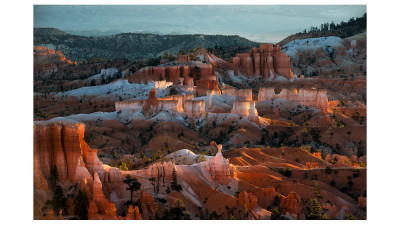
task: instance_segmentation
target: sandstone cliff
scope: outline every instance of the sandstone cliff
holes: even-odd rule
[[[233,58],[233,66],[235,69],[236,73],[240,72],[240,73],[250,77],[255,76],[260,76],[266,79],[275,79],[277,74],[289,79],[295,78],[290,68],[290,58],[286,54],[282,52],[280,46],[276,44],[275,48],[272,44],[261,44],[259,48],[255,48],[251,49],[249,53],[239,54]]]
[[[71,62],[71,60],[66,59],[66,57],[59,51],[56,52],[54,49],[50,49],[46,47],[40,46],[34,46],[34,72],[35,74],[39,74],[41,76],[46,76],[58,71],[59,68],[65,67],[69,65],[76,65],[76,62]]]
[[[302,89],[304,88],[296,89],[282,89],[278,94],[274,88],[260,88],[258,96],[258,101],[268,100],[272,100],[280,98],[281,99],[293,101],[305,106],[309,106],[318,108],[322,110],[323,112],[327,112],[328,106],[328,98],[326,89]]]
[[[50,176],[50,171],[54,166],[57,170],[58,176],[58,184],[64,187],[69,187],[74,184],[79,184],[79,187],[87,192],[88,197],[96,204],[96,208],[102,213],[107,214],[107,210],[112,212],[115,207],[114,203],[110,202],[107,197],[112,191],[117,193],[121,197],[121,187],[122,185],[121,170],[104,165],[97,157],[97,150],[90,148],[84,140],[84,133],[85,125],[71,120],[64,120],[63,122],[59,121],[34,122],[34,188],[35,192],[48,191],[47,182]],[[35,204],[45,200],[40,197],[42,195],[35,195],[39,197],[34,199]],[[96,211],[92,205],[92,212]]]
[[[255,102],[251,101],[236,101],[238,102],[234,102],[233,107],[231,113],[240,115],[243,117],[248,117],[250,121],[257,122],[259,122],[259,117],[257,111],[257,110],[255,107]]]

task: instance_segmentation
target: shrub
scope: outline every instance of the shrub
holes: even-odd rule
[[[118,168],[124,171],[128,171],[129,170],[126,164],[127,163],[125,163],[121,161],[118,163]]]
[[[325,171],[327,174],[331,174],[332,170],[328,165],[325,170]]]
[[[292,172],[290,168],[286,168],[286,169],[283,173],[284,176],[289,177],[290,177]]]
[[[281,212],[277,209],[279,208],[275,208],[272,210],[271,219],[272,220],[280,220],[282,219]]]

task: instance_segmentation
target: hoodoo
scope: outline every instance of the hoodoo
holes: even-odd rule
[[[233,65],[235,69],[236,73],[240,73],[245,75],[249,77],[255,76],[261,76],[265,79],[274,79],[278,74],[288,79],[294,78],[294,75],[290,67],[290,58],[284,53],[282,51],[279,45],[274,46],[271,44],[261,44],[259,48],[255,48],[251,49],[249,53],[239,54],[233,58]]]
[[[210,160],[206,162],[206,167],[207,171],[211,174],[211,178],[221,184],[226,185],[227,185],[229,181],[233,176],[233,169],[228,160],[223,157],[222,152],[222,145],[218,145],[217,148],[218,148],[218,152],[215,156],[215,157]]]

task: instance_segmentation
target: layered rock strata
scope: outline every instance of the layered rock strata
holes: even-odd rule
[[[181,85],[192,86],[196,85],[196,93],[198,96],[220,94],[220,90],[218,86],[218,80],[217,76],[213,75],[213,70],[212,65],[208,64],[193,64],[189,65],[183,65],[181,66],[175,65],[148,67],[143,68],[138,71],[131,76],[127,77],[130,83],[136,83],[152,81],[157,81],[166,80],[171,83],[175,85]]]
[[[251,193],[247,193],[246,191],[241,191],[238,196],[238,200],[237,200],[239,205],[247,205],[245,206],[249,209],[251,209],[257,206],[257,197]]]
[[[65,67],[69,65],[76,65],[76,62],[72,62],[69,60],[67,60],[65,56],[59,51],[56,52],[54,49],[50,49],[46,47],[40,46],[34,46],[34,73],[39,75],[42,76],[46,76],[58,71],[59,68],[61,68]]]
[[[178,96],[172,97],[172,96],[167,98],[161,99],[157,99],[155,89],[153,89],[149,92],[148,99],[146,100],[136,100],[116,102],[115,105],[116,111],[122,110],[128,108],[136,111],[142,109],[145,113],[149,112],[154,113],[158,111],[163,109],[165,110],[169,110],[177,112],[182,112],[182,101],[187,97],[181,96],[183,97],[176,97]],[[189,99],[192,96],[188,96]]]
[[[230,89],[226,89],[222,90],[222,94],[226,95],[235,96],[236,96],[239,101],[251,101],[253,100],[252,89],[238,89],[228,88]]]
[[[281,195],[280,206],[281,209],[283,215],[284,214],[288,213],[296,215],[300,213],[301,207],[301,201],[300,197],[297,193],[293,192],[290,192],[287,197]]]
[[[202,116],[205,112],[205,100],[186,100],[184,103],[184,113],[190,118],[198,118]]]
[[[253,101],[236,101],[238,102],[234,102],[233,107],[231,113],[240,115],[243,117],[248,117],[250,121],[257,122],[259,122],[259,118],[257,110],[255,107],[255,102]]]
[[[294,78],[294,74],[292,72],[290,68],[290,58],[286,54],[282,52],[280,46],[276,44],[275,48],[272,44],[261,44],[259,48],[255,48],[251,49],[249,53],[239,54],[233,58],[233,66],[235,69],[236,73],[240,73],[250,77],[254,76],[261,76],[265,79],[274,79],[278,75],[284,76],[285,78],[290,79]]]
[[[37,192],[43,191],[48,192],[50,188],[46,185],[51,175],[51,169],[56,168],[58,175],[58,184],[62,187],[69,187],[75,184],[79,184],[79,188],[85,191],[90,201],[94,203],[96,207],[93,206],[89,207],[89,215],[95,216],[98,212],[105,214],[109,211],[114,211],[115,207],[114,203],[110,202],[107,198],[111,192],[115,192],[117,196],[122,197],[125,191],[121,187],[123,186],[121,170],[103,165],[101,161],[97,158],[97,150],[90,148],[84,140],[84,133],[85,125],[74,121],[67,120],[58,122],[44,121],[34,123],[34,191]],[[45,199],[41,199],[39,195],[35,195],[34,203],[45,201]]]
[[[296,102],[301,105],[319,108],[322,112],[327,112],[328,106],[328,98],[326,89],[302,89],[304,88],[296,89],[283,89],[277,94],[274,88],[260,88],[258,96],[258,101],[269,100],[282,99]]]

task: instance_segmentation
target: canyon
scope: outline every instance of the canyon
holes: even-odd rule
[[[271,219],[311,219],[310,209],[318,202],[320,209],[317,218],[340,219],[353,218],[366,219],[367,192],[366,187],[367,154],[366,123],[366,81],[364,73],[353,72],[353,79],[329,75],[309,76],[295,66],[303,51],[300,47],[312,48],[298,40],[297,44],[291,43],[281,46],[267,43],[252,47],[247,53],[239,53],[229,62],[214,55],[203,47],[189,53],[179,53],[176,59],[161,59],[158,64],[131,69],[137,63],[127,60],[76,65],[59,52],[43,47],[35,47],[34,71],[41,86],[34,92],[34,219],[43,220],[53,219],[128,220],[189,219],[237,219],[248,220]],[[64,84],[57,88],[46,77],[67,79],[65,75],[72,68],[85,69],[93,75],[71,76],[70,89],[64,90]],[[349,48],[363,56],[363,42],[350,42]],[[349,55],[339,53],[340,47],[333,46],[338,61]],[[319,45],[336,38],[313,40]],[[307,55],[311,58],[320,58],[318,52]]]
[[[320,181],[302,179],[306,162],[313,162],[321,166],[319,173],[324,173],[324,165],[332,165],[327,161],[320,159],[301,149],[293,148],[267,149],[246,149],[231,151],[226,154],[222,152],[222,145],[217,146],[218,151],[216,155],[202,162],[189,165],[176,165],[170,162],[159,162],[141,170],[125,171],[102,163],[97,156],[97,149],[91,149],[85,141],[83,136],[85,125],[71,120],[56,120],[45,122],[34,122],[34,175],[35,187],[34,192],[35,218],[43,219],[43,205],[49,197],[51,173],[50,168],[55,167],[59,175],[57,182],[64,190],[71,190],[74,185],[87,193],[89,204],[88,219],[153,219],[163,212],[162,199],[170,201],[178,197],[183,200],[187,208],[197,209],[188,213],[194,218],[198,217],[199,211],[214,211],[226,218],[231,213],[236,217],[247,216],[254,219],[262,218],[267,219],[271,217],[271,213],[267,209],[275,205],[287,218],[304,218],[305,206],[301,199],[309,199],[313,194],[314,185],[320,185],[323,202],[330,202],[333,207],[344,210],[358,216],[365,215],[354,200]],[[124,202],[129,199],[129,192],[124,187],[123,180],[129,176],[137,178],[142,185],[141,191],[136,193],[133,197],[140,202],[139,206],[125,206]],[[288,164],[293,171],[293,175],[288,178],[273,170],[283,163]],[[168,183],[173,181],[174,170],[179,184],[183,187],[182,191],[165,192],[168,187]],[[353,171],[352,167],[342,168],[331,168],[342,173],[335,179],[340,186],[340,179]],[[362,191],[365,184],[365,177],[361,176],[357,179],[353,179],[353,192],[359,187]],[[251,213],[243,216],[237,209],[245,205]],[[340,218],[344,214],[343,210],[335,210],[331,217]],[[223,212],[225,203],[236,210],[228,211],[228,215]],[[279,160],[270,158],[285,151],[286,155]],[[155,189],[150,181],[152,177],[158,181]],[[299,157],[303,160],[299,163],[291,161],[295,157]],[[276,186],[276,182],[281,183],[280,188],[276,189],[268,185]],[[278,202],[274,200],[279,192]],[[269,167],[259,167],[260,163]],[[362,170],[358,173],[364,174],[366,170]],[[47,211],[48,215],[55,214]],[[289,190],[295,188],[296,192]]]

